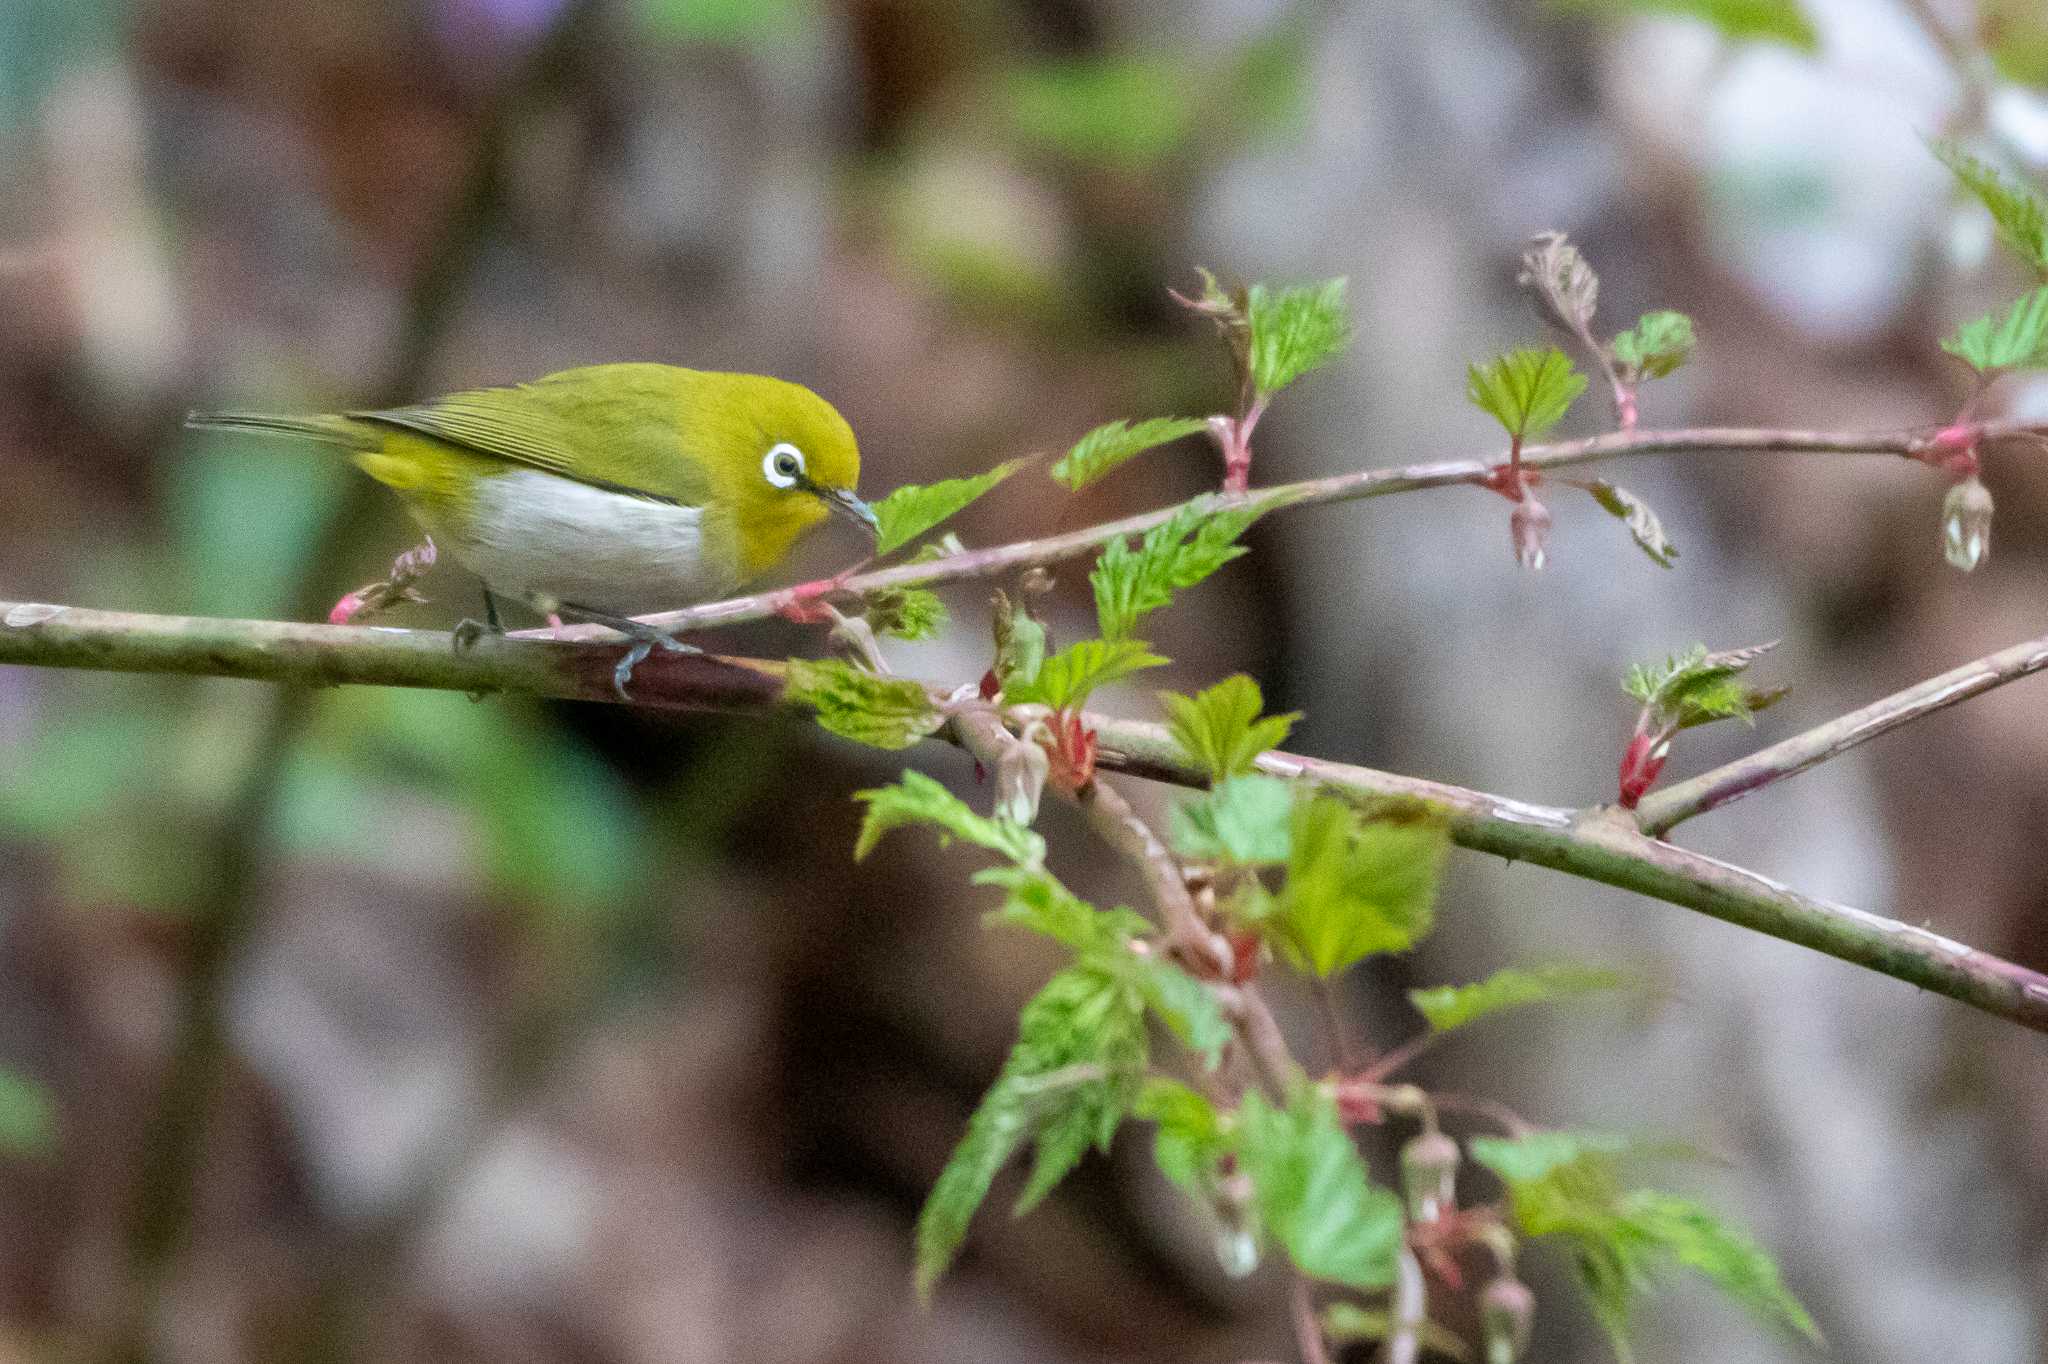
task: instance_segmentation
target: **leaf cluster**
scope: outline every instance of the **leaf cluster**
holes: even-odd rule
[[[1260,717],[1265,702],[1256,680],[1238,673],[1192,697],[1170,692],[1159,693],[1169,717],[1169,730],[1182,752],[1215,782],[1250,773],[1258,756],[1284,743],[1300,713]]]
[[[1089,578],[1095,595],[1100,633],[1105,640],[1128,639],[1144,616],[1170,603],[1175,591],[1195,586],[1224,565],[1247,551],[1235,542],[1263,512],[1258,508],[1221,506],[1206,496],[1183,505],[1168,521],[1148,531],[1135,551],[1127,540],[1115,540],[1102,552]]]
[[[1819,1335],[1810,1315],[1784,1285],[1774,1262],[1752,1240],[1691,1200],[1649,1189],[1623,1190],[1616,1159],[1635,1143],[1609,1134],[1541,1132],[1514,1138],[1475,1137],[1468,1145],[1473,1158],[1499,1176],[1508,1189],[1514,1224],[1524,1236],[1559,1239],[1572,1249],[1579,1277],[1600,1322],[1624,1364],[1633,1357],[1628,1334],[1635,1302],[1667,1267],[1680,1266],[1697,1271],[1766,1322],[1790,1328],[1818,1342]]]
[[[784,700],[813,710],[821,727],[840,736],[875,747],[892,750],[905,748],[938,730],[944,720],[921,685],[914,680],[876,675],[839,660],[789,660]]]
[[[1701,644],[1658,665],[1632,665],[1624,681],[1624,691],[1643,705],[1661,730],[1681,730],[1724,719],[1739,719],[1752,724],[1755,712],[1775,703],[1786,694],[1786,688],[1752,688],[1741,682],[1741,675],[1775,645],[1775,641],[1758,646],[1711,653]]]
[[[1135,456],[1205,429],[1207,423],[1201,418],[1152,418],[1134,422],[1118,419],[1103,424],[1086,433],[1051,469],[1052,478],[1075,492],[1099,480]]]

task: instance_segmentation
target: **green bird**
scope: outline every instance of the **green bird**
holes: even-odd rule
[[[649,362],[571,368],[522,385],[467,391],[404,408],[310,415],[233,412],[193,413],[189,426],[289,434],[338,450],[398,495],[428,534],[483,580],[489,628],[498,629],[496,597],[519,600],[540,613],[597,621],[629,635],[635,642],[613,674],[622,698],[633,669],[656,646],[685,649],[674,637],[629,618],[726,596],[783,561],[803,534],[836,513],[875,533],[875,513],[856,493],[860,457],[851,427],[829,403],[801,385],[762,375],[700,371]],[[480,629],[467,621],[458,642]]]

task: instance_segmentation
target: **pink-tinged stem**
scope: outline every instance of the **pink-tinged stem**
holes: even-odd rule
[[[1467,848],[1627,889],[1826,953],[2039,1031],[2048,1032],[2048,977],[1911,924],[1801,894],[1762,875],[1652,838],[1622,812],[1610,809],[1576,811],[1300,755],[1273,752],[1259,758],[1259,771],[1304,781],[1379,810],[1403,805],[1445,820],[1452,840]],[[370,684],[513,693],[616,703],[610,676],[624,642],[591,646],[488,635],[458,655],[448,633],[119,613],[43,604],[0,602],[0,664],[248,678],[311,685]],[[656,708],[759,714],[804,710],[787,696],[784,665],[771,661],[657,653],[635,671],[634,702]],[[1206,787],[1208,774],[1192,767],[1164,725],[1091,714],[1079,718],[1099,737],[1098,767],[1181,785]],[[1242,1025],[1263,1047],[1261,1066],[1277,1066],[1285,1049],[1272,1046],[1271,1013],[1251,1005]],[[2019,647],[2022,656],[2048,654],[2048,642]],[[931,686],[935,706],[951,689]],[[1216,987],[1229,1012],[1230,987]]]

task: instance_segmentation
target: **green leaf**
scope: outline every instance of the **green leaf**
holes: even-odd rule
[[[946,521],[1022,467],[1024,460],[1012,460],[979,475],[945,480],[929,485],[906,485],[898,488],[873,506],[879,529],[876,554],[887,554]]]
[[[1145,615],[1170,603],[1173,592],[1196,585],[1223,565],[1247,551],[1235,542],[1263,512],[1257,508],[1218,509],[1213,498],[1203,497],[1182,506],[1170,520],[1146,533],[1136,552],[1122,538],[1108,544],[1091,573],[1101,635],[1108,640],[1127,638]]]
[[[1498,1175],[1511,1191],[1520,1186],[1531,1186],[1554,1177],[1560,1171],[1590,1160],[1585,1173],[1609,1170],[1607,1161],[1636,1147],[1634,1139],[1618,1134],[1587,1131],[1531,1131],[1516,1137],[1473,1137],[1467,1144],[1473,1159]]]
[[[1187,858],[1248,867],[1279,864],[1287,861],[1294,804],[1293,786],[1279,778],[1256,774],[1225,779],[1210,793],[1175,806],[1171,818],[1170,839],[1176,852]]]
[[[1037,868],[1042,864],[1046,848],[1040,834],[1014,822],[980,817],[937,781],[921,773],[907,770],[896,785],[856,792],[854,797],[869,806],[854,851],[855,860],[864,859],[888,831],[915,824],[930,824],[938,829],[943,847],[955,838],[995,852],[1022,868]]]
[[[1239,1164],[1254,1186],[1254,1202],[1262,1220],[1299,1269],[1311,1277],[1366,1290],[1386,1287],[1393,1282],[1402,1238],[1402,1204],[1391,1191],[1371,1185],[1365,1164],[1340,1118],[1333,1099],[1318,1086],[1298,1086],[1284,1109],[1270,1107],[1258,1093],[1248,1094],[1239,1110]]]
[[[1608,968],[1562,963],[1528,968],[1507,968],[1469,986],[1443,986],[1410,990],[1407,997],[1435,1032],[1448,1031],[1499,1011],[1588,994],[1629,988],[1634,982],[1627,974]]]
[[[1246,308],[1250,329],[1249,367],[1255,390],[1265,400],[1308,373],[1326,365],[1343,353],[1351,338],[1346,299],[1348,280],[1340,277],[1314,285],[1274,289],[1254,284],[1247,293]]]
[[[1755,712],[1778,702],[1786,693],[1786,689],[1752,689],[1739,682],[1739,675],[1775,646],[1775,642],[1709,654],[1704,645],[1696,645],[1686,653],[1655,666],[1633,665],[1623,683],[1625,692],[1651,709],[1659,727],[1683,729],[1731,717],[1752,725]]]
[[[1433,820],[1364,822],[1353,807],[1335,796],[1319,795],[1298,801],[1292,816],[1287,882],[1264,926],[1298,967],[1327,978],[1373,953],[1405,950],[1430,930],[1436,887],[1449,839],[1444,824]]]
[[[1988,315],[1961,325],[1955,335],[1940,342],[1942,348],[1988,377],[2006,369],[2048,366],[2048,286],[2043,286],[2017,300],[2007,312],[1996,319]]]
[[[1132,423],[1121,420],[1110,421],[1091,430],[1051,468],[1051,477],[1071,490],[1077,491],[1104,477],[1125,462],[1156,447],[1204,430],[1207,422],[1198,418],[1151,418]]]
[[[868,621],[877,634],[913,641],[928,639],[936,635],[948,621],[948,612],[942,600],[930,590],[911,588],[887,589],[869,594],[866,600]]]
[[[1127,982],[1099,970],[1077,965],[1059,973],[1023,1007],[1018,1038],[997,1080],[982,1101],[921,1211],[916,1232],[915,1279],[920,1297],[926,1297],[957,1252],[968,1225],[1003,1165],[1027,1140],[1037,1143],[1033,1169],[1015,1210],[1021,1214],[1044,1198],[1092,1145],[1105,1150],[1135,1096],[1147,1055],[1141,997]],[[1100,1078],[1076,1078],[1082,1066],[1101,1071]]]
[[[1552,0],[1562,11],[1617,16],[1626,14],[1697,19],[1706,22],[1730,41],[1757,41],[1783,44],[1808,55],[1819,52],[1818,33],[1795,0]]]
[[[1232,1038],[1232,1028],[1210,988],[1169,961],[1153,956],[1130,956],[1136,966],[1135,981],[1143,998],[1181,1042],[1200,1055],[1211,1070],[1220,1064],[1222,1049]]]
[[[1152,653],[1145,642],[1127,639],[1081,641],[1044,660],[1033,679],[1015,681],[1004,694],[1010,702],[1041,703],[1057,710],[1082,706],[1094,689],[1144,669],[1164,665],[1168,660]]]
[[[1788,1326],[1818,1344],[1822,1335],[1808,1312],[1785,1286],[1774,1260],[1747,1235],[1726,1225],[1698,1202],[1651,1190],[1637,1190],[1623,1198],[1621,1212],[1625,1221],[1676,1262],[1703,1275],[1765,1323]]]
[[[1048,637],[1045,627],[1031,615],[1027,604],[1021,601],[1013,602],[1008,593],[998,588],[993,595],[992,625],[996,649],[995,670],[1000,688],[1007,692],[1034,682],[1045,658]]]
[[[1588,383],[1561,351],[1554,347],[1520,347],[1482,365],[1468,365],[1468,400],[1496,418],[1512,438],[1525,439],[1542,436],[1561,419]]]
[[[1696,345],[1693,323],[1687,315],[1676,311],[1657,311],[1642,315],[1635,327],[1614,337],[1611,344],[1614,359],[1621,365],[1625,378],[1632,383],[1667,376],[1685,363]]]
[[[974,876],[975,883],[1001,886],[1008,894],[1004,905],[989,916],[992,921],[1018,926],[1047,936],[1079,953],[1127,953],[1129,941],[1151,931],[1148,921],[1127,907],[1103,910],[1073,895],[1051,875],[1031,864],[983,869]]]
[[[1651,508],[1632,492],[1602,480],[1589,480],[1583,485],[1603,509],[1623,522],[1637,545],[1660,567],[1672,568],[1678,555],[1678,549],[1668,538],[1659,519]]]
[[[1474,1160],[1497,1173],[1508,1187],[1514,1223],[1525,1236],[1557,1238],[1572,1247],[1576,1269],[1595,1313],[1623,1361],[1632,1357],[1627,1334],[1636,1298],[1654,1284],[1656,1271],[1674,1263],[1699,1271],[1761,1317],[1819,1339],[1809,1315],[1783,1286],[1773,1262],[1746,1237],[1728,1228],[1696,1203],[1651,1190],[1620,1191],[1614,1159],[1638,1144],[1625,1137],[1599,1133],[1536,1132],[1515,1139],[1479,1137],[1467,1143]]]
[[[1157,1123],[1153,1156],[1159,1168],[1174,1184],[1199,1197],[1206,1196],[1214,1186],[1217,1164],[1229,1148],[1218,1113],[1207,1098],[1178,1081],[1155,1077],[1146,1080],[1133,1107],[1134,1116]]]
[[[2048,206],[2027,184],[2006,178],[1997,168],[1963,150],[1960,145],[1949,140],[1930,143],[1930,150],[1989,211],[2003,241],[2038,273],[2048,274]]]
[[[935,732],[945,722],[921,685],[910,679],[879,676],[838,660],[793,660],[788,661],[785,700],[812,708],[821,727],[840,736],[883,749],[902,749]]]
[[[1300,712],[1260,718],[1264,700],[1257,682],[1244,674],[1236,674],[1192,697],[1170,692],[1159,693],[1169,715],[1169,731],[1189,759],[1207,770],[1213,782],[1251,773],[1258,756],[1284,743]]]
[[[55,1153],[58,1127],[56,1107],[47,1089],[36,1081],[11,1069],[0,1067],[0,1157],[43,1157]]]
[[[1340,1346],[1375,1342],[1386,1339],[1393,1329],[1390,1314],[1382,1310],[1369,1309],[1352,1302],[1341,1301],[1330,1304],[1322,1314],[1323,1331],[1330,1343]],[[1441,1355],[1462,1364],[1471,1364],[1475,1358],[1468,1343],[1453,1331],[1433,1320],[1424,1319],[1419,1326],[1419,1342],[1425,1351]]]

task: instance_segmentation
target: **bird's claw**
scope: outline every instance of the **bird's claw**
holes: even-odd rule
[[[458,653],[468,652],[487,634],[503,634],[502,628],[470,618],[465,618],[456,625],[451,633],[454,650]]]
[[[651,633],[637,637],[615,667],[613,674],[614,689],[621,701],[630,703],[627,687],[634,669],[648,658],[656,646],[670,652],[686,654],[702,653],[700,649],[683,642],[674,635],[662,633]]]

